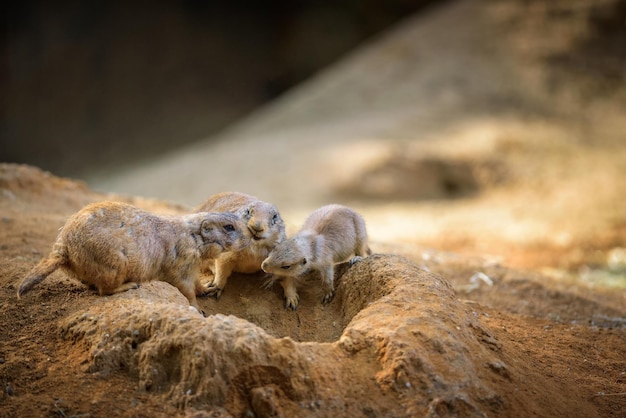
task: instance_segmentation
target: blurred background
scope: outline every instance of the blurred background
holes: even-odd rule
[[[113,169],[130,162],[149,158],[185,144],[205,138],[275,98],[399,20],[428,6],[437,0],[379,0],[353,1],[273,0],[261,2],[239,0],[224,2],[193,0],[169,1],[62,1],[27,0],[3,2],[2,84],[2,142],[0,160],[33,164],[59,175],[82,177],[96,167]]]

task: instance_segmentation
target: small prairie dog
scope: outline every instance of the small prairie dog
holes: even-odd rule
[[[331,204],[317,209],[306,219],[300,231],[294,236],[278,244],[262,264],[262,269],[279,277],[284,291],[287,308],[296,309],[299,299],[296,286],[299,278],[309,271],[316,270],[320,272],[324,294],[322,303],[327,303],[331,301],[334,295],[334,265],[348,260],[353,256],[363,257],[371,254],[367,241],[367,234],[364,220],[359,214],[347,207],[335,204]]]
[[[198,208],[198,211],[219,212],[229,212],[237,214],[247,226],[243,231],[245,245],[234,250],[222,253],[217,257],[205,257],[202,267],[202,271],[213,273],[213,279],[208,288],[208,295],[214,295],[218,300],[227,283],[228,279],[233,272],[246,273],[253,273],[261,271],[261,264],[275,246],[286,238],[285,225],[276,207],[253,196],[237,192],[223,192],[212,196]]]
[[[159,216],[121,202],[101,202],[88,205],[70,217],[61,230],[50,254],[31,270],[19,286],[17,293],[18,298],[59,268],[75,278],[98,289],[100,295],[110,295],[138,287],[139,281],[162,280],[178,288],[194,307],[201,312],[196,300],[196,294],[203,294],[208,289],[200,283],[199,276],[201,257],[206,256],[216,257],[221,252],[241,245],[243,223],[236,215],[228,213],[201,213],[179,216]]]

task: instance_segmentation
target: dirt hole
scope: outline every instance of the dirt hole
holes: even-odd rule
[[[233,315],[246,320],[264,329],[267,333],[276,338],[289,337],[298,342],[332,342],[338,340],[353,317],[370,303],[383,295],[384,290],[371,283],[353,280],[346,275],[350,268],[347,263],[337,267],[335,276],[336,294],[333,300],[327,305],[321,304],[322,292],[319,278],[313,275],[307,278],[299,288],[300,302],[298,308],[294,311],[285,308],[282,287],[277,283],[270,289],[261,288],[265,279],[263,274],[233,274],[229,280],[219,301],[209,297],[203,297],[198,300],[206,315],[222,314]],[[350,284],[346,285],[346,280],[351,280]]]

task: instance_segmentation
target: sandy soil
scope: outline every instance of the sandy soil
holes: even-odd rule
[[[613,264],[587,264],[587,270],[623,276],[624,265],[613,245],[624,245],[625,230],[614,230],[602,240],[572,243],[565,247],[518,245],[517,263],[529,265],[538,261],[564,273],[556,279],[534,271],[508,268],[488,257],[471,257],[411,244],[373,242],[375,254],[340,275],[337,296],[329,306],[320,305],[321,291],[314,278],[301,290],[301,303],[296,313],[283,308],[281,289],[262,290],[263,275],[237,275],[230,280],[220,301],[207,298],[199,300],[209,318],[190,311],[186,299],[172,286],[157,281],[117,296],[102,297],[58,272],[19,300],[15,296],[17,283],[47,252],[65,218],[88,202],[106,199],[125,200],[152,211],[181,214],[186,208],[157,201],[93,193],[83,183],[58,178],[29,166],[2,165],[0,173],[2,222],[0,378],[3,386],[1,416],[234,416],[610,416],[621,417],[626,409],[626,301],[623,288],[596,282],[575,280],[565,274],[564,260],[576,248],[589,250],[596,261],[613,253]],[[495,241],[484,243],[494,251]],[[574,265],[587,261],[583,254]]]

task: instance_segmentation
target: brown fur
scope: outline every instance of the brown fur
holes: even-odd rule
[[[296,309],[299,298],[296,287],[298,279],[309,271],[320,271],[324,293],[322,302],[327,303],[331,301],[334,295],[334,265],[348,260],[353,256],[363,257],[371,254],[367,241],[367,234],[364,220],[360,215],[348,207],[332,204],[317,209],[306,219],[300,231],[293,237],[278,244],[262,264],[263,271],[279,276],[284,290],[287,308]]]
[[[206,257],[203,263],[202,271],[213,274],[213,281],[208,287],[208,294],[214,295],[218,300],[232,272],[245,273],[253,273],[261,271],[261,263],[278,243],[284,240],[286,236],[284,223],[276,207],[270,203],[264,202],[252,196],[237,192],[223,192],[212,196],[197,210],[202,211],[231,212],[237,214],[247,226],[243,231],[245,245],[233,251],[224,252],[217,257]]]
[[[20,284],[17,293],[18,298],[59,268],[86,284],[96,287],[101,295],[109,295],[138,287],[139,282],[154,280],[163,280],[178,288],[194,307],[200,311],[195,294],[203,294],[208,289],[199,282],[199,270],[202,256],[216,257],[221,252],[241,245],[243,224],[236,215],[225,213],[202,213],[180,216],[161,216],[152,214],[130,205],[117,202],[99,202],[85,207],[70,217],[60,232],[49,256],[36,265]]]

